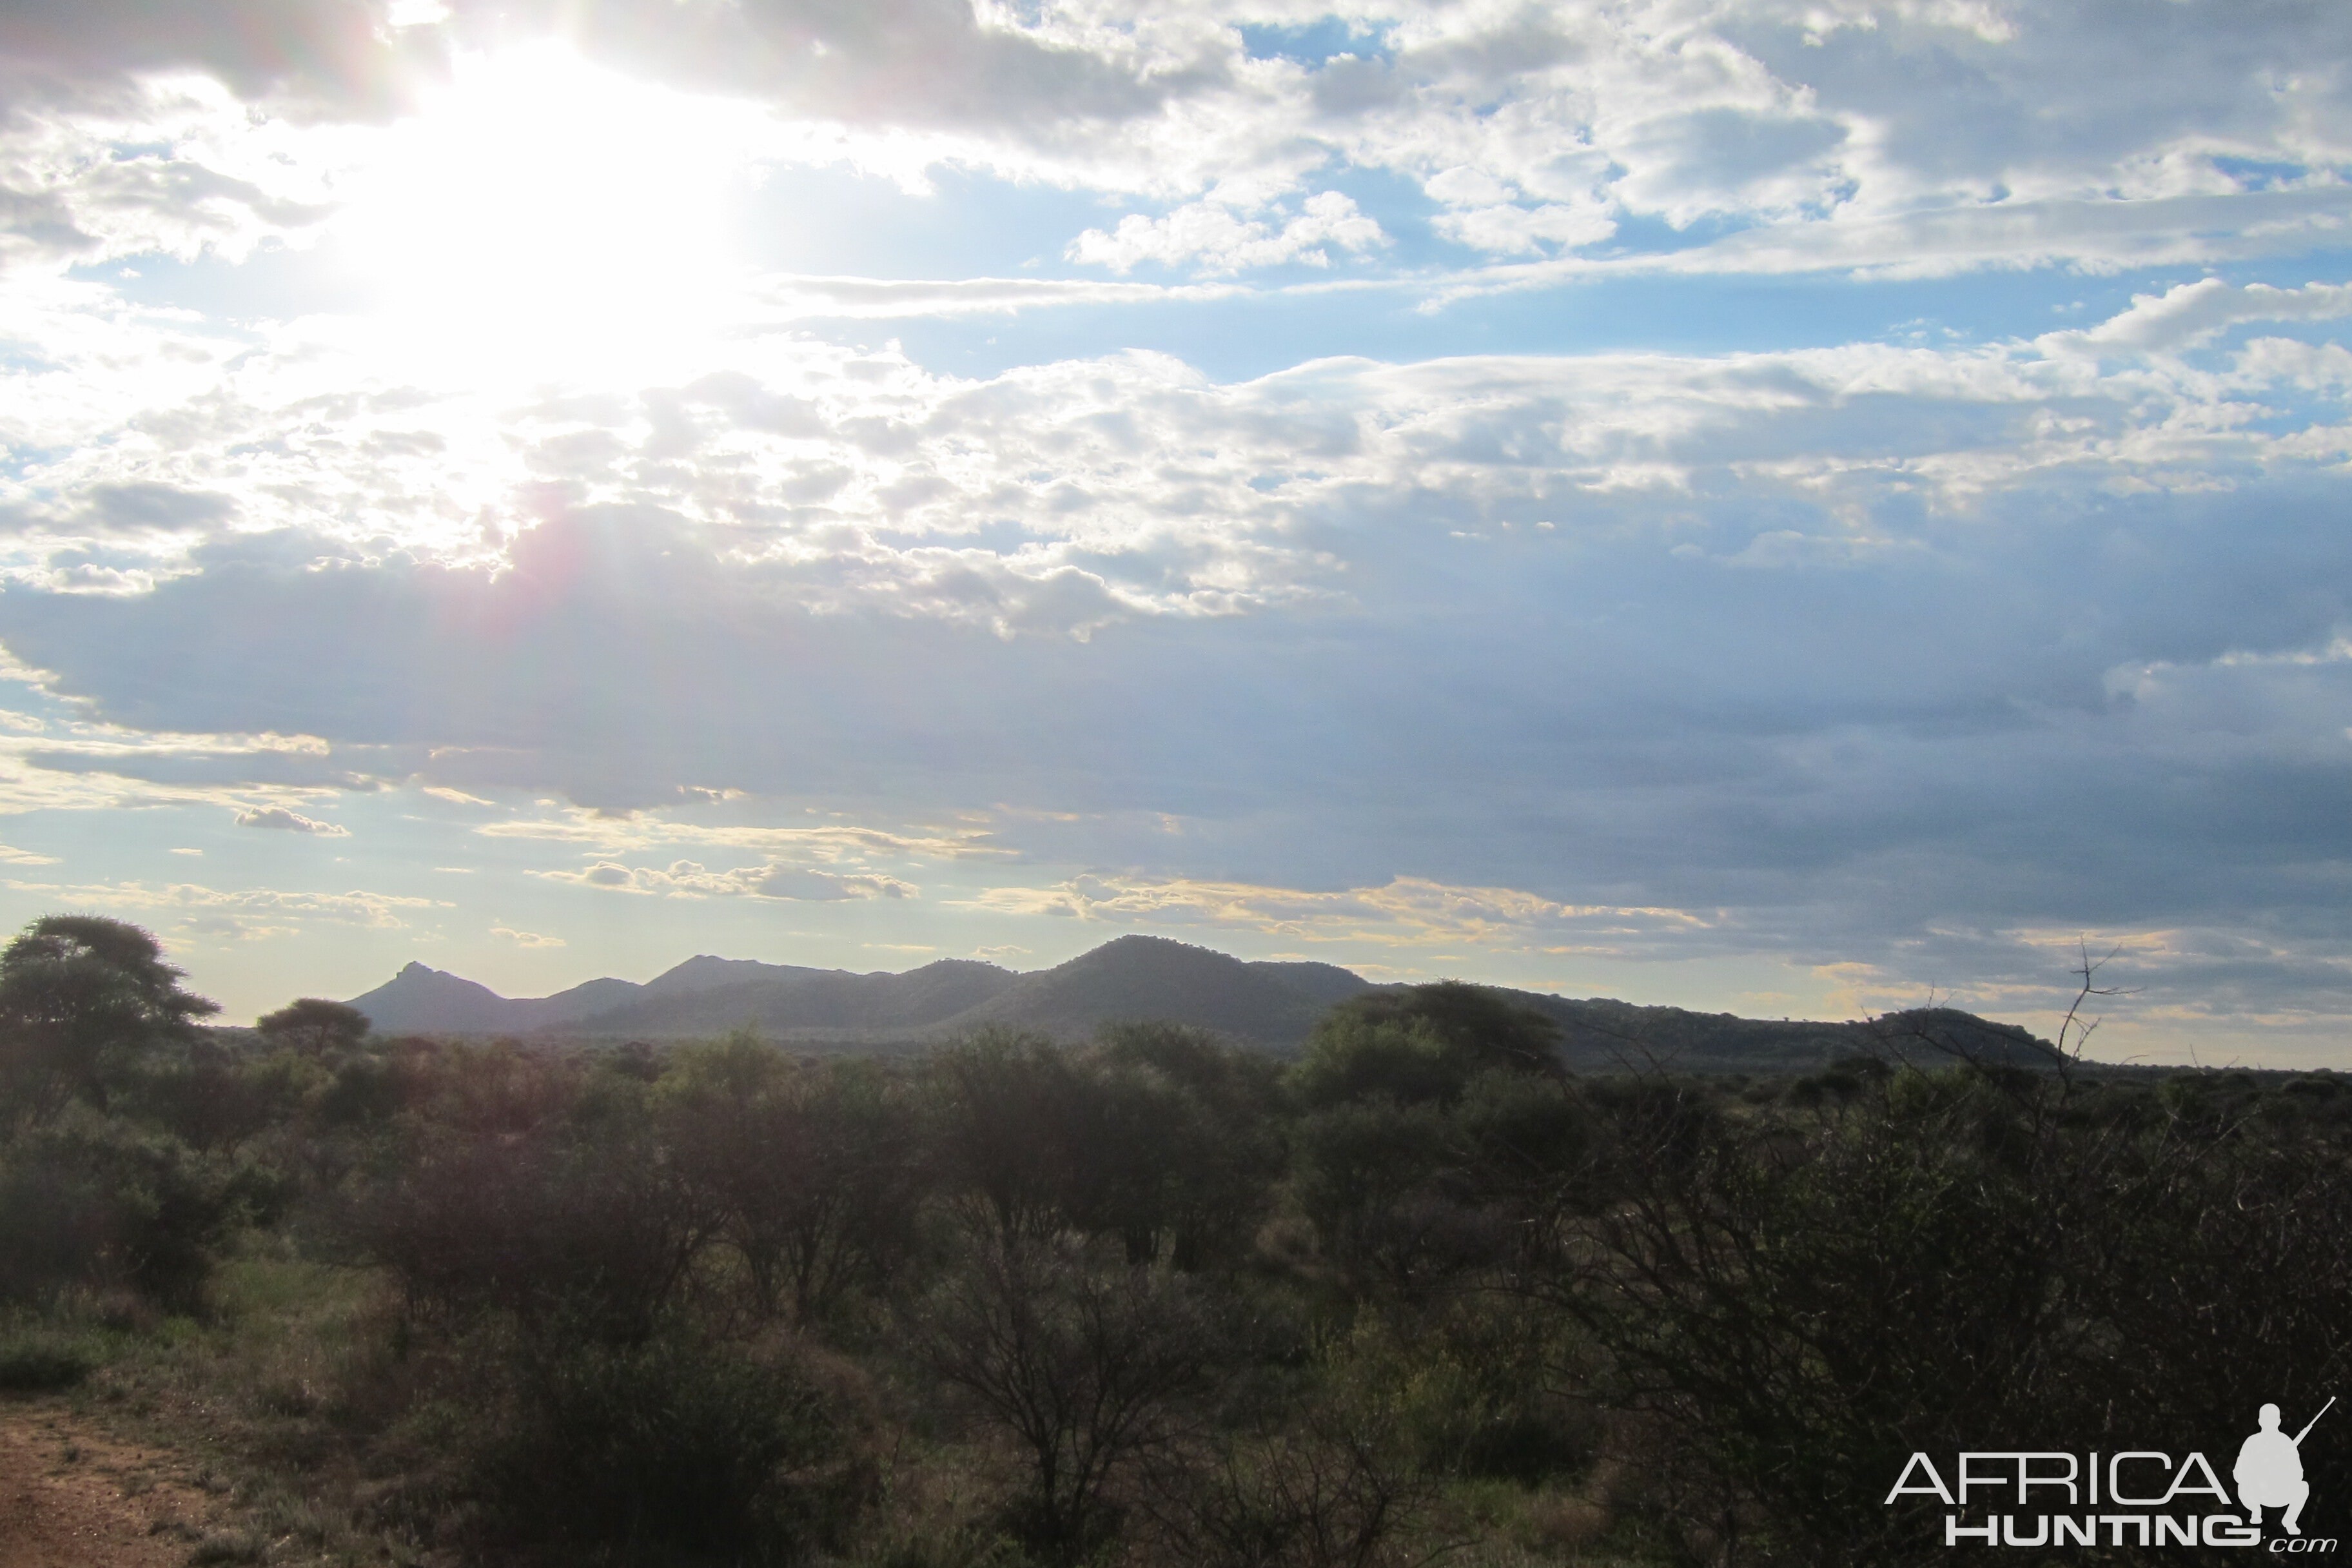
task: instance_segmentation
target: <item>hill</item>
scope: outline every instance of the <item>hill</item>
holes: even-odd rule
[[[1994,1023],[1958,1010],[1938,1008],[1888,1015],[1871,1021],[1834,1022],[1748,1019],[1727,1014],[1703,1014],[1668,1006],[1641,1006],[1604,998],[1576,1000],[1544,994],[1498,989],[1499,993],[1545,1014],[1562,1026],[1562,1055],[1571,1068],[1586,1072],[1652,1065],[1683,1070],[1801,1071],[1844,1057],[1889,1055],[1927,1064],[1964,1057],[1985,1061],[2041,1065],[2053,1059],[2053,1048],[2019,1026]]]
[[[1201,1027],[1275,1050],[1297,1048],[1329,1005],[1376,987],[1342,967],[1308,962],[1252,962],[1165,938],[1129,934],[1049,969],[1023,974],[974,960],[942,959],[903,973],[856,973],[697,955],[643,984],[605,977],[541,998],[507,999],[475,983],[412,962],[387,984],[352,1000],[382,1032],[653,1040],[710,1037],[747,1024],[772,1040],[833,1048],[903,1049],[993,1026],[1082,1039],[1106,1022],[1162,1019]],[[1497,994],[1542,1012],[1561,1026],[1563,1057],[1573,1069],[1594,1072],[1646,1065],[1686,1070],[1801,1070],[1846,1056],[1891,1053],[1938,1060],[1957,1052],[2001,1062],[2044,1062],[2051,1048],[2023,1030],[1946,1008],[1897,1015],[1868,1023],[1763,1020],[1494,987]]]
[[[1052,969],[1022,976],[997,995],[950,1020],[958,1028],[996,1024],[1066,1037],[1084,1037],[1104,1022],[1138,1019],[1167,1020],[1202,1027],[1255,1043],[1278,1046],[1301,1042],[1330,1003],[1369,988],[1369,983],[1343,969],[1321,964],[1244,962],[1208,949],[1151,936],[1131,935],[1116,939]]]
[[[1300,1042],[1329,1003],[1368,988],[1367,981],[1338,966],[1308,963],[1248,963],[1203,948],[1149,936],[1122,937],[1054,968],[1024,975],[975,960],[941,960],[902,973],[855,973],[696,956],[645,984],[601,978],[544,998],[504,999],[476,983],[413,963],[384,985],[351,1000],[382,1032],[540,1035],[656,1039],[705,1037],[747,1025],[773,1038],[838,1044],[909,1043],[991,1025],[1080,1037],[1108,1020],[1171,1019],[1276,1047]]]

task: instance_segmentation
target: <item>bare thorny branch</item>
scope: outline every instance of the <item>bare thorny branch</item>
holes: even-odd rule
[[[2089,959],[2086,939],[2078,939],[2078,967],[2068,972],[2080,977],[2082,984],[2063,1018],[2055,1042],[2060,1057],[2069,1062],[2079,1061],[2087,1040],[2104,1020],[2097,1017],[2084,1025],[2079,1017],[2084,1003],[2094,997],[2110,997],[2135,994],[2135,988],[2096,985],[2098,972],[2123,952],[2123,943],[2115,944],[2099,961]]]

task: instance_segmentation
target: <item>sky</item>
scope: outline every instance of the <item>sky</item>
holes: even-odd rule
[[[2095,960],[2095,1058],[2352,1068],[2352,9],[2332,0],[1650,0],[1192,5],[1091,0],[0,0],[0,930],[69,910],[146,925],[228,1019],[374,986],[412,959],[528,996],[607,973],[641,981],[697,952],[865,971],[970,956],[1032,971],[1132,931],[1406,981],[1448,977],[1763,1016],[1845,1017],[1942,1001],[2051,1032]]]

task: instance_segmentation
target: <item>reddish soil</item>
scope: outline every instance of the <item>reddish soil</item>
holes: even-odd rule
[[[168,1451],[115,1439],[56,1399],[0,1396],[0,1568],[184,1568],[197,1543],[218,1530],[226,1517],[226,1500],[205,1489],[190,1465]]]

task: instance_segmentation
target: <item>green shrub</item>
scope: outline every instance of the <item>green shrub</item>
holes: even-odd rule
[[[614,1342],[638,1342],[651,1335],[686,1276],[701,1239],[693,1197],[657,1151],[624,1135],[567,1142],[551,1131],[534,1138],[479,1134],[444,1136],[410,1153],[391,1178],[361,1201],[352,1216],[352,1237],[364,1254],[392,1268],[411,1303],[455,1322],[501,1311],[532,1322],[564,1323]]]
[[[237,1211],[238,1189],[220,1164],[199,1157],[179,1140],[74,1107],[49,1126],[21,1136],[0,1152],[0,1301],[43,1302],[75,1289],[129,1289],[166,1310],[187,1310],[198,1305],[214,1262],[214,1250]]]
[[[872,1494],[871,1467],[861,1455],[856,1403],[791,1352],[763,1354],[671,1330],[638,1346],[617,1346],[584,1339],[525,1345],[515,1365],[513,1396],[502,1426],[476,1452],[475,1479],[488,1515],[499,1531],[524,1543],[690,1553],[739,1563],[787,1563],[837,1543]]]
[[[0,1391],[22,1393],[50,1392],[76,1385],[96,1369],[99,1359],[80,1338],[54,1330],[35,1326],[0,1332]]]

